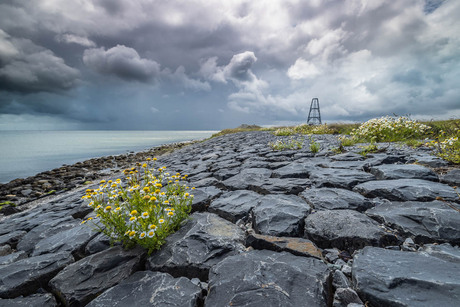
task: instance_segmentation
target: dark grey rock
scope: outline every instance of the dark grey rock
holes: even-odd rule
[[[409,159],[409,163],[413,163],[415,162],[419,164],[434,168],[444,167],[448,165],[448,162],[438,157],[425,153],[417,153],[412,155],[411,155]]]
[[[320,211],[310,214],[305,220],[305,236],[315,242],[319,247],[324,248],[335,247],[341,250],[346,250],[350,252],[360,249],[367,245],[378,246],[393,245],[399,241],[393,234],[385,232],[378,223],[361,213],[351,210],[332,210],[330,211]]]
[[[219,170],[213,173],[213,177],[221,181],[228,179],[240,173],[241,169],[237,168],[229,169],[222,168],[224,169],[219,169]]]
[[[22,259],[27,258],[27,254],[25,252],[21,251],[17,252],[15,252],[7,255],[1,256],[0,257],[0,266],[3,265],[7,265]]]
[[[257,205],[258,201],[262,196],[257,193],[252,191],[241,190],[227,192],[219,197],[219,198],[212,201],[208,209],[209,212],[215,213],[225,219],[230,221],[234,223],[241,219],[247,220],[250,212],[253,208]]]
[[[348,279],[343,272],[339,270],[335,270],[332,276],[333,280],[332,282],[333,286],[335,289],[342,288],[348,288],[350,287],[350,283]]]
[[[460,205],[450,204],[441,201],[423,202],[417,202],[412,201],[408,202],[390,202],[382,204],[366,211],[366,214],[379,221],[399,231],[405,235],[411,236],[417,244],[433,242],[450,242],[454,244],[460,244],[460,233],[459,229],[460,221]]]
[[[22,259],[5,266],[0,266],[0,298],[14,298],[20,295],[27,295],[35,293],[37,289],[47,284],[50,279],[66,266],[74,261],[74,260],[70,253],[64,252],[59,253],[49,254]]]
[[[399,179],[397,180],[384,180],[367,182],[357,185],[354,189],[354,191],[358,192],[367,197],[379,197],[395,201],[428,201],[435,200],[438,196],[446,200],[454,201],[458,200],[458,196],[453,188],[444,184],[418,179]]]
[[[91,227],[89,223],[86,223],[64,231],[56,234],[44,239],[37,242],[33,251],[31,255],[36,256],[47,253],[54,253],[62,251],[70,252],[76,256],[80,258],[85,257],[84,248],[87,243],[98,234],[97,230],[95,228]]]
[[[420,248],[419,251],[425,254],[444,260],[451,262],[460,262],[460,247],[456,246],[455,247],[447,243],[443,243],[445,244],[427,244]]]
[[[454,259],[435,257],[427,253],[419,252],[410,252],[396,251],[372,247],[367,247],[354,256],[353,269],[353,279],[357,292],[364,301],[368,301],[371,306],[456,306],[460,300],[460,282],[458,275],[460,268],[459,257]]]
[[[204,179],[208,178],[212,176],[212,172],[202,172],[204,173],[199,173],[193,176],[188,178],[191,183],[192,181],[192,183]]]
[[[36,306],[45,307],[53,307],[58,306],[57,302],[53,295],[49,293],[43,294],[35,294],[25,297],[19,297],[12,299],[0,299],[0,307],[38,307]]]
[[[114,246],[122,244],[119,242],[111,242],[110,238],[103,233],[99,233],[99,234],[89,241],[87,245],[85,247],[85,254],[87,255],[91,255],[100,252]]]
[[[209,187],[198,188],[194,190],[191,192],[194,196],[192,204],[192,211],[205,211],[206,209],[209,205],[212,200],[218,197],[222,194],[222,190],[219,189],[213,186],[209,186]]]
[[[66,306],[84,306],[107,289],[117,284],[128,277],[140,268],[141,262],[146,253],[143,249],[139,248],[128,250],[124,250],[121,246],[117,246],[101,252],[84,258],[68,266],[56,275],[49,283],[52,290]]]
[[[440,181],[454,186],[460,186],[460,169],[454,169],[448,172],[444,175],[440,177]]]
[[[375,166],[370,168],[370,173],[374,174],[378,180],[406,179],[420,179],[434,181],[439,181],[438,176],[430,169],[421,165],[411,164],[387,164],[383,165]]]
[[[312,189],[307,189],[299,195],[306,200],[314,209],[319,210],[349,209],[360,211],[364,211],[372,207],[373,205],[369,200],[358,193],[343,189],[331,188],[310,188]]]
[[[277,178],[269,178],[262,182],[258,184],[260,185],[253,184],[252,189],[262,194],[288,194],[297,195],[305,189],[311,186],[311,183],[309,179],[297,178],[287,178],[283,179]]]
[[[220,181],[213,177],[208,177],[210,178],[207,178],[191,183],[192,186],[198,188],[203,187],[218,186],[220,185]]]
[[[331,168],[317,168],[312,170],[310,174],[310,179],[316,187],[327,187],[348,189],[352,189],[355,185],[372,180],[375,180],[375,176],[371,174],[362,171],[356,170],[343,169]]]
[[[280,253],[262,250],[244,253],[226,258],[211,269],[209,279],[209,292],[204,306],[290,306],[294,307],[307,306],[327,306],[327,299],[330,293],[329,284],[329,272],[326,265],[318,259],[307,257],[300,257],[284,252]]]
[[[15,248],[18,242],[18,241],[28,232],[19,230],[18,231],[14,231],[7,234],[3,235],[0,236],[0,245],[4,245],[7,244],[11,246],[13,248]]]
[[[109,289],[88,304],[87,307],[136,306],[153,306],[162,307],[166,306],[189,307],[197,307],[201,299],[202,288],[194,284],[188,279],[183,277],[175,278],[166,273],[146,271],[141,272],[137,272],[119,284]]]
[[[364,160],[364,157],[362,155],[352,152],[349,152],[345,153],[339,154],[329,157],[333,160],[338,161],[359,161]]]
[[[4,245],[0,246],[0,256],[4,256],[9,254],[13,251],[12,250],[10,245]]]
[[[256,232],[260,234],[276,236],[302,236],[303,232],[304,220],[311,211],[311,207],[300,197],[292,195],[279,195],[267,195],[259,199],[259,203],[253,210],[254,218],[253,223],[253,227]]]
[[[356,292],[352,289],[348,288],[338,288],[335,293],[334,296],[333,307],[348,307],[350,303],[360,304],[362,305],[363,303]]]
[[[314,243],[309,240],[301,238],[283,237],[279,237],[263,235],[253,233],[247,236],[246,245],[261,250],[271,250],[279,252],[285,251],[290,253],[294,255],[308,257],[314,257],[319,259],[323,259],[322,252]]]
[[[257,187],[263,184],[263,182],[271,176],[272,172],[271,170],[263,168],[250,168],[248,169],[244,169],[238,174],[222,182],[227,187],[232,190],[257,189]]]
[[[176,277],[183,276],[190,278],[198,278],[203,281],[207,280],[209,269],[224,258],[238,253],[244,250],[245,237],[243,231],[237,226],[227,221],[212,213],[201,213],[197,212],[192,214],[190,220],[175,233],[166,238],[166,242],[159,251],[153,253],[147,260],[147,268],[153,271],[159,271],[168,273]]]
[[[30,253],[34,248],[36,243],[44,239],[52,236],[59,233],[73,228],[80,224],[80,221],[74,219],[69,216],[69,217],[53,220],[44,223],[36,227],[31,230],[22,238],[18,244],[17,249]]]
[[[277,169],[273,172],[272,177],[277,178],[308,178],[310,174],[310,171],[315,165],[307,163],[292,162],[292,163]]]

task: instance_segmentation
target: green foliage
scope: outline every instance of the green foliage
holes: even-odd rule
[[[368,141],[381,142],[385,142],[404,141],[408,139],[423,138],[429,135],[431,127],[409,119],[408,117],[394,117],[386,116],[384,117],[372,119],[364,123],[350,133],[355,139],[360,139]]]
[[[320,148],[320,144],[315,141],[311,136],[310,138],[310,150],[311,152],[317,154],[315,153],[319,152]]]
[[[269,142],[268,144],[272,149],[273,150],[277,151],[288,150],[292,150],[301,149],[303,146],[303,140],[299,140],[292,137],[284,140],[280,139],[279,139],[274,142]]]
[[[14,207],[18,206],[13,202],[9,201],[5,201],[1,203],[0,202],[0,206],[9,206]]]
[[[374,153],[379,151],[378,146],[373,142],[372,141],[369,145],[360,147],[362,148],[362,149],[360,153],[362,155],[365,157],[370,153]]]
[[[301,125],[290,127],[282,127],[277,129],[273,134],[277,136],[288,136],[298,134],[308,135],[315,134],[329,134],[333,133],[333,130],[329,129],[330,128],[326,125],[328,124],[312,126],[314,125],[301,124]]]
[[[137,162],[137,166],[123,171],[125,176],[124,180],[108,181],[102,180],[98,189],[87,189],[84,198],[91,200],[87,205],[95,210],[97,222],[93,224],[114,242],[121,242],[124,246],[129,247],[137,244],[147,249],[150,253],[154,250],[159,249],[164,242],[167,236],[177,230],[190,213],[193,196],[189,194],[189,188],[185,183],[187,177],[178,173],[174,175],[165,172],[165,166],[155,170],[155,162],[148,159],[148,162],[141,164]],[[94,219],[90,218],[81,223],[87,222]]]

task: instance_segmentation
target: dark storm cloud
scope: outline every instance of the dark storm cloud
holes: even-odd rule
[[[0,89],[8,91],[29,93],[36,92],[57,92],[69,90],[78,84],[78,79],[80,75],[78,70],[66,65],[63,59],[56,56],[52,51],[36,45],[28,39],[14,39],[0,29]]]
[[[156,77],[159,73],[160,69],[160,65],[154,61],[141,58],[136,50],[122,45],[118,45],[106,51],[104,48],[97,48],[85,50],[83,57],[83,61],[86,66],[102,74],[114,75],[118,77],[129,81],[134,80],[142,82],[146,82]]]
[[[269,124],[279,122],[305,120],[311,97],[319,97],[324,118],[334,120],[353,120],[394,113],[420,115],[460,115],[459,103],[460,95],[456,82],[460,77],[460,35],[457,30],[459,26],[460,4],[454,0],[381,0],[305,1],[287,0],[259,1],[240,0],[236,1],[204,0],[176,1],[124,0],[38,1],[7,0],[0,3],[0,108],[0,112],[17,115],[29,113],[35,116],[57,116],[101,128],[157,127],[174,128],[179,122],[184,126],[214,128],[213,124],[239,125],[241,120]]]

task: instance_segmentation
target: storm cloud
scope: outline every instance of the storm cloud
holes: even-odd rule
[[[0,129],[6,129],[5,121],[18,128],[26,117],[28,122],[55,122],[60,129],[67,122],[71,128],[108,129],[221,129],[246,122],[264,125],[303,122],[308,114],[309,103],[314,96],[320,99],[321,112],[324,121],[359,121],[387,114],[408,114],[422,119],[460,117],[460,90],[457,84],[460,77],[460,2],[453,0],[384,0],[305,1],[292,0],[256,1],[243,0],[233,1],[204,0],[178,1],[123,0],[41,1],[8,0],[0,3]]]

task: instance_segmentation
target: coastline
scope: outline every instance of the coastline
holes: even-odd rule
[[[135,152],[131,152],[115,155],[104,156],[90,159],[70,165],[64,165],[58,168],[46,171],[24,178],[18,178],[3,184],[0,183],[0,215],[10,215],[25,210],[25,204],[50,196],[57,195],[78,188],[83,188],[95,183],[96,181],[109,177],[114,177],[122,169],[130,167],[137,162],[144,161],[147,157],[162,156],[189,145],[202,141],[203,140],[190,140],[192,141],[177,142],[156,146],[143,151]]]

